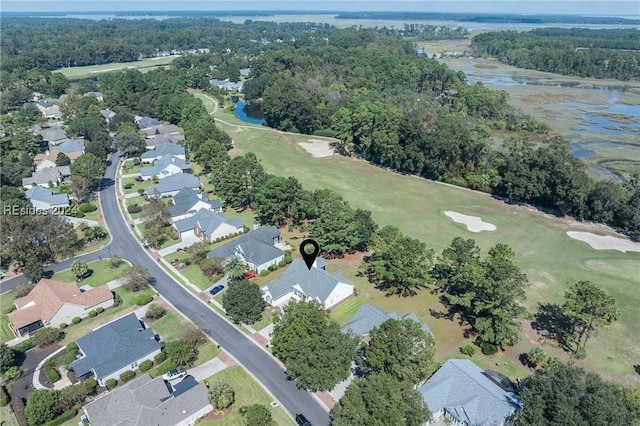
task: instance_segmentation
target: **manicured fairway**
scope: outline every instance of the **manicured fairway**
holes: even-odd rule
[[[231,135],[235,144],[234,153],[240,154],[252,151],[260,158],[267,172],[277,175],[297,177],[306,189],[328,188],[338,192],[355,207],[369,209],[379,225],[393,224],[409,235],[420,239],[438,252],[448,245],[454,236],[475,239],[484,250],[499,242],[509,244],[514,250],[531,283],[526,304],[530,312],[535,312],[538,301],[561,303],[568,284],[580,280],[590,280],[610,292],[617,300],[621,312],[620,320],[609,330],[605,330],[588,344],[588,358],[580,363],[622,380],[637,381],[639,377],[633,370],[632,365],[640,356],[640,308],[640,254],[593,250],[586,244],[569,238],[565,231],[580,230],[604,234],[611,231],[606,228],[548,215],[529,207],[509,205],[490,196],[409,176],[405,176],[371,165],[366,162],[344,157],[314,158],[296,144],[315,137],[282,133],[262,128],[251,128],[224,111],[219,111],[213,115],[221,127]],[[478,217],[497,226],[497,230],[492,232],[470,233],[464,225],[455,223],[442,212],[449,210]],[[413,299],[403,300],[404,306],[410,306]]]
[[[149,70],[160,66],[164,66],[171,63],[178,56],[174,56],[151,58],[133,62],[115,63],[106,64],[65,68],[61,68],[54,71],[63,74],[67,79],[74,80],[92,77],[103,73],[128,69]]]

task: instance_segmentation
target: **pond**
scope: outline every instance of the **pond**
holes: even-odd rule
[[[263,113],[259,104],[253,104],[245,102],[243,99],[233,96],[228,100],[236,106],[232,113],[242,121],[253,124],[265,124],[265,118]]]

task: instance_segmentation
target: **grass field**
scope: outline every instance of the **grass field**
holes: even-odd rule
[[[497,243],[507,243],[515,250],[518,259],[531,284],[525,306],[533,313],[539,301],[561,303],[568,284],[580,280],[591,280],[615,296],[620,309],[620,320],[609,330],[604,330],[586,347],[589,355],[581,364],[608,377],[624,381],[640,381],[632,366],[640,356],[640,312],[637,308],[640,298],[637,288],[640,283],[640,254],[593,250],[586,244],[570,239],[565,233],[570,230],[581,230],[605,233],[611,232],[604,227],[579,223],[565,218],[557,218],[524,206],[511,206],[486,195],[409,176],[405,176],[356,160],[339,156],[315,159],[295,143],[307,140],[310,136],[278,133],[265,128],[237,127],[238,121],[231,114],[220,111],[214,114],[219,125],[231,135],[235,142],[234,153],[240,154],[252,151],[260,158],[266,171],[275,175],[294,176],[309,190],[328,188],[338,192],[355,207],[371,210],[373,217],[380,226],[391,224],[398,226],[402,231],[425,242],[439,253],[456,236],[475,239],[484,251]],[[418,297],[407,299],[377,297],[381,306],[400,313],[413,310],[430,325],[433,319],[427,308],[441,309],[440,303],[426,291]],[[495,232],[472,233],[443,214],[446,209],[478,217],[497,226]],[[435,329],[437,345],[450,348],[444,351],[453,357],[463,339],[451,337],[450,330]],[[354,276],[354,282],[363,280]],[[455,345],[448,345],[453,338]]]
[[[201,426],[234,426],[244,424],[241,416],[239,413],[239,408],[246,405],[259,404],[268,406],[273,400],[253,378],[239,366],[232,366],[208,378],[206,383],[211,383],[215,381],[225,381],[235,390],[235,401],[231,413],[225,417],[217,420],[207,420],[197,423]],[[271,408],[273,420],[280,426],[295,425],[295,423],[289,418],[281,407]]]
[[[69,80],[74,80],[92,77],[104,73],[129,69],[135,69],[148,71],[151,69],[167,65],[171,63],[174,59],[180,55],[172,56],[155,58],[151,58],[133,62],[115,63],[77,67],[63,68],[58,69],[52,72],[58,72],[62,74]]]
[[[77,279],[70,269],[58,273],[53,276],[53,279],[66,282],[77,281],[80,286],[87,285],[94,287],[116,279],[120,277],[130,267],[127,263],[123,262],[118,268],[112,269],[106,260],[96,261],[87,264],[91,273],[89,276],[81,281],[78,281]]]

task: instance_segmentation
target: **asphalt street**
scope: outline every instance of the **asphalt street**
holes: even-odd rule
[[[273,358],[254,343],[244,334],[204,304],[167,274],[142,248],[131,232],[120,212],[117,201],[115,181],[116,171],[120,158],[119,154],[113,154],[102,183],[100,197],[103,216],[112,237],[111,243],[100,251],[51,265],[47,270],[56,271],[68,268],[73,261],[80,259],[89,261],[108,256],[110,252],[129,261],[133,264],[147,268],[155,278],[153,285],[154,289],[192,321],[227,352],[234,357],[256,378],[260,381],[291,414],[303,413],[313,425],[328,425],[330,421],[329,414],[310,393],[297,387],[294,381],[287,380],[283,369]],[[5,292],[24,280],[19,277],[0,283],[0,292]]]

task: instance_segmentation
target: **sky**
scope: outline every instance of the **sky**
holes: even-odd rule
[[[462,1],[458,0],[440,1],[410,0],[354,0],[340,1],[296,0],[264,1],[248,0],[223,1],[159,0],[154,1],[146,0],[131,1],[113,0],[0,0],[0,11],[55,12],[67,11],[71,12],[114,11],[213,10],[259,10],[368,11],[411,11],[444,12],[499,13],[545,13],[620,16],[640,17],[640,0],[564,0],[560,1],[544,0],[486,0]]]

